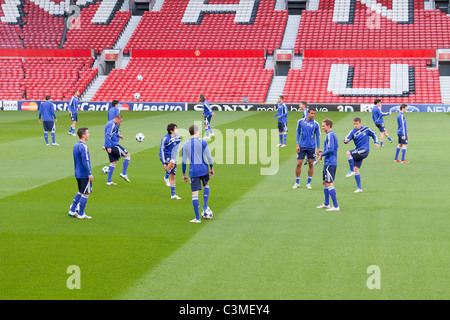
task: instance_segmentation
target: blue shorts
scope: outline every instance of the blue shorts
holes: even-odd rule
[[[300,151],[298,154],[297,159],[299,160],[303,160],[307,155],[307,159],[315,159],[315,149],[313,148],[304,148],[300,147]]]
[[[323,170],[323,181],[330,183],[334,182],[335,176],[336,171],[337,167],[336,165],[324,165]]]
[[[354,166],[360,168],[362,164],[362,161],[369,155],[369,151],[368,151],[364,149],[353,149],[355,150],[350,150],[351,155],[353,158],[354,162]]]
[[[279,132],[288,132],[288,130],[287,123],[285,122],[278,122],[278,128]]]
[[[92,181],[88,181],[90,180],[87,178],[76,178],[78,186],[78,189],[79,193],[86,194],[88,194],[92,193]]]
[[[77,113],[73,113],[70,115],[71,121],[78,121],[78,114]]]
[[[204,119],[204,125],[210,125],[211,120],[212,116],[213,115],[206,116],[205,114]]]
[[[406,134],[405,139],[402,139],[402,135],[398,135],[398,144],[408,144],[408,137]]]
[[[384,122],[383,122],[379,124],[376,124],[376,125],[380,132],[384,132],[386,131]]]
[[[177,167],[176,161],[174,167],[169,173],[169,174],[173,174],[176,175]],[[165,161],[165,163],[163,164],[168,165],[172,159],[168,158],[166,158]]]
[[[49,132],[47,131],[55,132],[55,126],[54,121],[43,121],[43,123],[44,131]]]
[[[125,157],[126,154],[128,154],[127,150],[123,147],[119,145],[116,146],[112,147],[111,148],[111,153],[108,153],[110,163],[118,161],[121,157]]]
[[[209,179],[209,174],[206,175],[198,177],[190,177],[191,191],[193,192],[202,190],[202,186],[200,185],[206,186],[207,183],[208,185]]]

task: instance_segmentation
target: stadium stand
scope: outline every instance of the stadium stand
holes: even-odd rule
[[[13,10],[17,10],[17,14],[19,14],[19,10],[17,5],[12,6],[11,4],[5,2],[5,0],[0,0],[0,49],[8,49],[23,48],[23,45],[21,41],[21,37],[23,39],[22,29],[21,29],[17,19],[12,14]]]
[[[96,55],[100,54],[105,49],[111,49],[114,45],[130,19],[131,11],[119,11],[120,7],[124,1],[113,1],[114,4],[110,1],[105,0],[96,2],[95,4],[85,3],[87,1],[83,0],[83,6],[80,15],[80,22],[76,22],[76,26],[68,30],[66,37],[66,41],[64,44],[64,49],[94,49]]]
[[[82,93],[98,73],[98,69],[92,69],[93,58],[64,58],[42,57],[29,57],[25,58],[0,58],[0,100],[43,100],[46,94],[51,95],[52,100],[59,100],[64,101],[70,99],[75,88]]]
[[[64,28],[64,16],[63,18],[65,2],[63,1],[57,1],[53,2],[48,0],[40,2],[40,6],[28,0],[24,0],[23,12],[24,12],[26,16],[22,16],[23,26],[22,35],[23,33],[23,44],[24,48],[32,49],[57,49],[60,45]],[[56,4],[61,4],[61,7],[55,7]]]
[[[91,101],[109,101],[113,97],[123,101],[134,101],[134,93],[141,93],[141,101],[190,102],[198,101],[198,93],[204,93],[211,101],[234,102],[242,102],[242,97],[248,97],[250,102],[263,102],[272,78],[273,70],[264,70],[265,57],[253,58],[158,58],[132,58],[125,69],[113,70]],[[136,81],[138,74],[144,76],[142,81]]]
[[[441,48],[450,48],[450,18],[439,10],[424,10],[424,0],[395,0],[397,4],[392,0],[377,1],[373,0],[355,1],[329,0],[320,0],[319,10],[303,12],[295,48],[295,54],[301,54],[303,49],[372,49]],[[368,8],[365,4],[376,3],[378,7],[378,13]],[[394,4],[398,7],[407,8],[407,12],[402,12],[393,9]],[[381,5],[385,5],[385,9],[381,9]]]
[[[187,8],[189,0],[165,0],[160,12],[153,12],[149,11],[144,14],[135,32],[125,48],[124,52],[128,54],[131,49],[265,49],[270,54],[281,45],[282,38],[287,20],[288,12],[284,10],[274,11],[275,0],[256,1],[256,6],[247,8],[249,15],[245,23],[236,22],[236,14],[225,13],[220,15],[218,11],[213,11],[214,14],[204,14]],[[233,0],[210,0],[207,5],[212,6],[219,4],[235,4],[240,2]]]
[[[123,51],[129,64],[123,69],[114,69],[91,100],[108,101],[117,98],[123,101],[133,101],[134,93],[140,92],[142,101],[197,101],[199,91],[205,93],[211,101],[240,102],[247,96],[252,103],[265,101],[275,70],[264,68],[265,57],[177,57],[171,56],[135,57],[133,50],[155,50],[178,51],[182,49],[195,50],[238,50],[263,49],[268,56],[281,46],[288,19],[288,10],[275,10],[276,0],[208,0],[165,0],[159,10],[145,12]],[[438,70],[430,56],[375,57],[371,56],[313,57],[304,54],[310,50],[365,50],[369,52],[388,52],[393,50],[450,48],[450,17],[440,10],[425,9],[424,0],[320,0],[317,10],[303,10],[294,49],[295,57],[304,56],[300,69],[290,69],[283,92],[287,102],[306,101],[320,103],[370,103],[376,95],[388,103],[442,103]],[[11,72],[9,78],[3,70],[0,74],[0,99],[42,99],[42,91],[50,93],[54,99],[68,100],[75,85],[83,93],[99,72],[93,68],[93,59],[103,51],[114,47],[130,20],[131,11],[119,11],[125,0],[78,0],[74,2],[81,8],[80,18],[71,21],[73,27],[65,31],[64,13],[70,4],[70,0],[0,0],[0,49],[93,49],[94,58],[0,58],[0,66],[7,66]],[[144,81],[136,81],[137,74],[143,75]]]
[[[28,100],[43,100],[46,94],[49,94],[53,100],[69,100],[73,94],[73,90],[78,89],[82,94],[90,82],[91,82],[98,71],[97,69],[90,69],[94,58],[26,58],[23,62],[23,68],[26,76],[25,83],[26,96]]]
[[[372,103],[375,97],[383,98],[383,103],[441,103],[441,95],[439,87],[439,74],[437,69],[428,69],[427,65],[431,64],[431,59],[422,58],[304,58],[301,70],[290,70],[284,91],[286,102],[297,102],[301,100],[312,101],[319,101],[323,103]]]
[[[432,57],[422,58],[410,57],[406,49],[427,49],[450,48],[450,18],[439,10],[424,10],[424,0],[387,0],[377,1],[367,0],[355,1],[333,0],[321,0],[318,10],[303,11],[294,51],[297,55],[309,50],[321,50],[325,52],[337,49],[350,52],[347,57],[344,51],[342,57],[330,59],[325,56],[312,58],[305,56],[301,70],[290,70],[283,93],[289,103],[304,100],[325,103],[372,103],[375,96],[382,98],[385,103],[442,103],[438,68],[432,68]],[[404,49],[405,55],[401,58],[389,58],[390,52]],[[357,57],[351,57],[354,50],[367,53]],[[373,58],[373,52],[387,55],[384,57]]]
[[[22,100],[25,92],[24,79],[24,71],[22,67],[22,59],[18,58],[0,58],[0,100]]]
[[[0,66],[5,66],[10,71],[6,74],[2,69],[0,99],[4,100],[43,99],[45,94],[50,94],[54,100],[69,100],[75,88],[83,92],[96,76],[99,70],[92,68],[93,58],[67,57],[58,58],[58,54],[54,52],[50,54],[53,58],[41,57],[28,57],[18,58],[20,53],[15,52],[12,58],[1,58]],[[65,26],[64,15],[66,15],[70,4],[70,0],[28,0],[12,1],[0,0],[0,49],[58,49],[61,43]],[[115,1],[107,0],[100,1],[78,0],[81,12],[78,22],[74,19],[72,27],[66,35],[67,40],[63,49],[94,49],[94,54],[100,54],[103,49],[112,48],[129,18],[132,12],[118,12],[124,0]]]

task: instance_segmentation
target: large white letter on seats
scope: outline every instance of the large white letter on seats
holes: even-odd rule
[[[358,0],[365,6],[376,13],[395,22],[402,24],[409,24],[414,23],[413,14],[413,1],[409,0],[392,0],[392,9],[388,9],[384,6],[375,0]],[[333,14],[333,22],[348,24],[352,24],[355,12],[356,0],[335,0]]]
[[[18,7],[21,5],[20,0],[5,0],[5,4],[1,4],[2,11],[3,9],[4,16],[0,18],[1,22],[8,23],[17,23],[20,18],[20,15]]]
[[[327,90],[333,92],[333,94],[344,96],[352,95],[367,96],[384,96],[401,95],[409,92],[409,85],[410,81],[408,72],[409,68],[409,64],[390,64],[390,88],[359,88],[347,87],[350,66],[347,64],[332,64],[330,71]]]
[[[260,0],[240,0],[238,4],[208,4],[208,0],[190,0],[187,6],[183,17],[182,22],[186,24],[200,24],[204,14],[216,14],[231,13],[235,14],[234,22],[241,24],[252,24],[256,15],[256,11]]]

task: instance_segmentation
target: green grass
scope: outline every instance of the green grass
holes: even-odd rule
[[[125,112],[122,131],[126,138],[122,143],[132,155],[128,174],[132,182],[126,183],[115,174],[116,187],[107,187],[101,169],[109,161],[102,147],[106,112],[81,113],[79,125],[90,127],[91,138],[88,142],[95,180],[86,210],[93,220],[79,220],[67,217],[68,208],[77,189],[73,173],[72,148],[77,138],[66,135],[70,121],[65,113],[58,113],[57,134],[58,148],[45,146],[40,125],[35,112],[1,112],[0,117],[0,145],[2,149],[0,184],[0,209],[2,216],[0,227],[0,299],[445,299],[449,298],[449,242],[448,231],[450,202],[447,189],[449,177],[447,160],[449,156],[448,116],[444,114],[407,113],[409,144],[407,153],[408,165],[393,163],[395,144],[372,150],[360,169],[364,193],[354,195],[355,179],[344,177],[348,169],[345,152],[354,146],[342,143],[344,137],[352,128],[352,117],[359,115],[365,124],[373,128],[369,113],[318,113],[315,120],[331,117],[340,142],[338,171],[335,184],[341,212],[330,214],[314,208],[323,201],[322,164],[316,165],[311,190],[305,189],[306,166],[301,175],[301,189],[292,189],[296,159],[294,142],[297,114],[289,114],[288,147],[279,150],[279,169],[277,175],[260,175],[261,164],[217,164],[211,183],[210,205],[215,217],[199,225],[187,222],[194,217],[189,185],[181,181],[181,165],[177,177],[177,192],[182,201],[170,201],[170,190],[164,184],[162,167],[158,158],[158,148],[167,123],[174,122],[185,129],[194,121],[201,120],[198,112]],[[213,127],[225,135],[226,129],[275,129],[276,123],[271,112],[221,112],[213,120]],[[381,269],[381,290],[368,290],[366,268],[375,264]],[[79,265],[81,272],[81,289],[69,290],[65,283],[70,276],[66,271],[70,265]],[[388,131],[396,141],[396,120],[394,115],[385,118]],[[138,144],[133,137],[138,132],[143,132],[147,139]]]

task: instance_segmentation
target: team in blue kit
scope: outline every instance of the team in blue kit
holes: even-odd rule
[[[49,146],[48,133],[49,131],[51,134],[52,142],[52,146],[60,146],[56,141],[55,124],[57,121],[54,104],[50,100],[50,96],[46,94],[45,101],[41,103],[39,110],[39,123],[43,122],[44,132],[44,138],[47,146]]]
[[[305,101],[301,101],[301,119],[297,121],[296,140],[297,162],[294,188],[299,188],[301,171],[305,157],[309,166],[306,188],[310,190],[315,164],[323,159],[322,179],[324,202],[315,208],[333,212],[340,211],[334,184],[338,165],[338,152],[339,144],[337,135],[333,130],[333,120],[323,119],[321,125],[315,120],[316,110],[309,109]],[[198,126],[192,124],[189,128],[190,138],[185,141],[181,148],[183,182],[190,182],[194,218],[189,222],[201,224],[201,217],[206,218],[208,211],[212,218],[212,212],[208,205],[210,196],[210,180],[215,174],[212,158],[207,141],[201,138]],[[90,136],[88,128],[81,128],[76,132],[79,139],[73,149],[74,168],[78,191],[74,197],[68,215],[80,219],[91,219],[84,211],[91,192],[93,179],[89,150],[86,144]],[[123,117],[120,113],[120,105],[118,100],[113,100],[112,106],[108,111],[108,121],[105,126],[104,148],[107,152],[110,164],[108,171],[107,185],[117,185],[111,180],[118,160],[124,158],[121,176],[125,181],[130,182],[127,173],[131,155],[119,142],[124,138],[121,132]],[[371,138],[375,147],[381,147],[376,134],[371,128],[362,125],[361,117],[354,117],[353,128],[344,139],[344,143],[354,142],[355,148],[346,152],[349,168],[346,178],[354,176],[357,188],[354,192],[359,194],[362,190],[360,170],[364,159],[368,157],[370,152]],[[161,139],[159,157],[164,170],[164,181],[171,191],[171,199],[181,200],[176,191],[177,159],[182,140],[178,132],[178,126],[174,123],[169,123],[166,128],[167,132]],[[405,158],[408,141],[408,134],[405,115],[408,106],[402,103],[397,119],[398,145],[395,152],[394,162],[409,163]],[[55,124],[56,120],[55,108],[48,95],[39,110],[39,123],[43,120],[45,141],[48,146],[48,132],[51,132],[53,145],[57,145],[55,139]],[[287,137],[287,118],[289,111],[283,96],[279,96],[276,115],[272,118],[277,118],[280,138],[279,146],[286,147]],[[376,98],[372,112],[372,118],[382,135],[391,140],[386,131],[383,118],[391,113],[381,113],[381,101]],[[204,95],[200,95],[203,109],[204,124],[207,138],[214,135],[210,126],[211,120],[214,113]],[[70,116],[73,122],[69,134],[75,134],[75,125],[77,120],[78,100],[79,92],[75,91],[69,105]],[[200,207],[199,192],[203,190],[203,205]],[[320,140],[321,130],[325,135],[322,149]],[[398,159],[401,151],[401,160]]]

